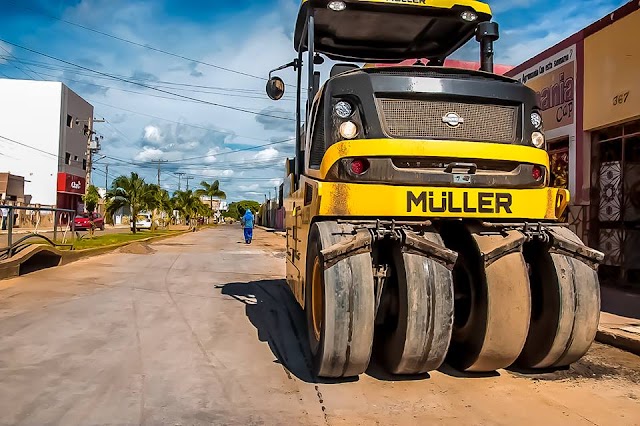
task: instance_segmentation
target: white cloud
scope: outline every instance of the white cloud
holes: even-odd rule
[[[271,147],[261,150],[261,151],[254,155],[254,159],[257,160],[261,161],[272,160],[278,157],[279,153],[280,152],[276,149]]]
[[[161,159],[165,153],[161,150],[145,146],[142,151],[136,155],[135,159],[139,161],[155,161]]]
[[[260,185],[258,184],[252,184],[248,185],[240,185],[238,186],[238,190],[245,192],[253,191],[255,193],[260,187]]]
[[[144,128],[144,139],[150,142],[158,143],[162,141],[162,137],[160,129],[158,127],[151,125],[149,125]]]
[[[219,152],[219,150],[216,146],[216,148],[211,148],[207,151],[206,156],[202,159],[206,164],[210,164],[216,162],[218,158],[214,155]]]

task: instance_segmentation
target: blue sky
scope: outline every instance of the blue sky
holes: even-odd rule
[[[17,0],[1,0],[0,37],[8,41],[93,70],[130,79],[171,92],[233,107],[285,118],[271,118],[189,101],[83,70],[10,45],[0,43],[0,78],[31,78],[62,81],[94,105],[96,117],[105,118],[109,123],[96,124],[96,130],[104,136],[102,152],[97,157],[108,156],[96,162],[95,183],[104,186],[104,164],[109,163],[111,177],[136,170],[153,183],[156,171],[144,163],[153,160],[169,160],[161,179],[168,190],[177,190],[178,180],[175,171],[195,177],[189,185],[218,178],[232,200],[248,198],[260,200],[282,180],[284,158],[293,154],[292,141],[257,148],[252,147],[293,137],[293,92],[277,103],[266,99],[262,79],[223,70],[213,65],[261,77],[268,75],[268,70],[294,58],[291,39],[298,2],[294,0]],[[501,38],[496,47],[496,62],[516,65],[623,5],[625,0],[495,0],[489,2],[501,27]],[[153,51],[79,28],[50,17],[64,19],[144,45],[148,45],[208,64],[198,63]],[[453,57],[476,60],[477,48],[472,42]],[[283,72],[284,81],[295,81],[292,72]]]

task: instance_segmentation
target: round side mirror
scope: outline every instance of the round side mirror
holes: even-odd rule
[[[268,80],[266,87],[266,92],[270,99],[277,100],[281,99],[285,92],[285,83],[281,78],[277,77],[273,77]]]

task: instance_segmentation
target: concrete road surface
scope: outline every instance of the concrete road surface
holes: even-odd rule
[[[284,271],[284,238],[257,230],[254,245],[243,245],[239,226],[223,226],[166,240],[152,246],[152,254],[114,253],[0,283],[0,424],[126,425],[131,424],[164,425],[280,425],[528,424],[559,425],[576,424],[619,425],[640,424],[640,358],[597,343],[585,359],[566,370],[536,374],[506,370],[484,375],[463,374],[446,366],[429,375],[402,378],[389,376],[374,364],[366,374],[355,380],[317,381],[309,373],[303,317],[282,279]],[[145,253],[144,246],[125,251]]]

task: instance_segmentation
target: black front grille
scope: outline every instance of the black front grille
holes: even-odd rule
[[[320,167],[325,150],[325,140],[324,117],[324,99],[318,107],[318,110],[314,126],[310,152],[310,167],[314,168],[318,168]]]
[[[389,136],[401,138],[437,139],[479,141],[501,143],[516,143],[518,134],[518,108],[514,106],[466,103],[449,101],[398,99],[381,98],[377,100],[381,121]],[[452,120],[446,117],[459,117],[459,123],[454,126]]]

